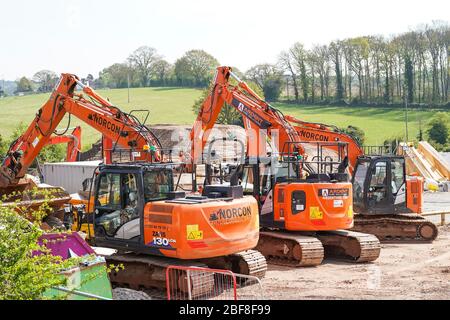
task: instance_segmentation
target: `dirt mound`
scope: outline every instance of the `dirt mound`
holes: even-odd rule
[[[149,127],[150,131],[158,138],[162,146],[164,153],[175,162],[182,161],[183,159],[182,155],[190,154],[191,143],[190,142],[190,133],[192,126],[184,125],[156,125]],[[246,133],[244,128],[232,125],[216,125],[212,130],[205,149],[205,154],[208,150],[212,140],[226,138],[230,140],[236,139],[243,143],[245,152],[246,140]],[[221,142],[214,142],[212,149],[215,151],[215,156],[219,158],[236,158],[242,155],[242,148],[240,144],[232,141]],[[100,140],[94,144],[90,150],[81,153],[80,160],[85,161],[102,160],[102,144]],[[126,152],[115,152],[112,159],[116,162],[128,161],[129,157]]]

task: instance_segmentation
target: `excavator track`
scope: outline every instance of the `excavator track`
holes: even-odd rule
[[[285,266],[294,267],[313,266],[320,265],[324,257],[324,249],[321,242],[317,239],[315,237],[280,231],[274,231],[270,232],[262,231],[260,235],[259,241],[256,249],[264,255],[269,263]]]
[[[162,290],[166,289],[166,268],[172,265],[190,267],[194,267],[209,268],[206,264],[195,261],[176,260],[174,259],[126,253],[127,254],[116,254],[111,256],[105,257],[108,265],[112,264],[115,266],[123,265],[124,269],[114,270],[109,274],[112,285],[122,287],[127,287],[136,290],[148,290],[157,289]],[[191,298],[201,297],[210,294],[214,289],[214,274],[206,272],[194,272],[189,274],[189,281],[186,271],[177,271],[170,280],[171,290],[175,290],[179,292],[184,296],[188,293],[188,285],[190,282],[191,288]]]
[[[253,276],[260,278],[264,277],[267,270],[267,262],[265,257],[258,251],[252,250],[245,251],[226,256],[214,258],[206,259],[202,259],[201,262],[205,264],[210,268],[230,270],[231,271],[238,274]]]
[[[389,242],[432,242],[438,237],[438,228],[434,223],[417,214],[373,215],[363,215],[359,214],[355,215],[353,231],[364,232],[374,234],[380,241]]]
[[[325,249],[325,253],[327,257],[330,256],[336,258],[349,260],[353,262],[361,263],[374,261],[379,257],[381,248],[380,242],[375,235],[345,230],[339,230],[335,231],[318,232],[317,237],[322,243]]]

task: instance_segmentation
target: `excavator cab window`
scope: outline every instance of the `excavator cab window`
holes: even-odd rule
[[[99,181],[97,194],[95,200],[95,216],[96,236],[106,236],[121,239],[138,239],[140,232],[140,226],[139,221],[140,211],[138,206],[139,202],[139,196],[137,178],[135,174],[113,173],[105,173],[100,176]]]
[[[108,175],[103,175],[100,179],[98,194],[96,200],[96,206],[107,208],[113,210],[119,209],[121,204],[120,183],[120,174],[106,174]]]
[[[370,167],[370,161],[362,161],[358,163],[354,176],[353,183],[353,195],[354,205],[355,209],[359,210],[364,208],[365,195],[366,191],[365,183],[368,171]]]
[[[369,207],[379,207],[387,205],[389,199],[388,198],[388,165],[387,161],[379,161],[372,167],[369,187],[367,197]]]
[[[392,195],[397,196],[400,190],[404,187],[405,181],[405,174],[404,159],[399,158],[391,160],[391,164],[392,190]]]
[[[169,192],[173,191],[173,178],[172,171],[168,170],[155,170],[151,171],[145,172],[144,177],[144,192],[145,202],[157,201],[162,200],[168,199]]]
[[[254,195],[254,173],[253,166],[245,166],[243,170],[242,179],[240,183],[242,185],[244,194],[247,195]]]
[[[272,189],[272,169],[269,163],[269,165],[260,164],[260,172],[262,173],[260,176],[260,184],[261,190],[260,194],[262,195],[263,199],[269,194]]]

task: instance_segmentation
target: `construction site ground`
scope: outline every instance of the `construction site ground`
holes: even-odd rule
[[[406,299],[450,299],[450,229],[450,225],[438,228],[440,233],[438,239],[432,243],[410,244],[382,244],[381,255],[377,261],[367,264],[353,264],[330,259],[326,259],[322,265],[312,268],[299,268],[295,269],[271,265],[263,282],[265,298],[270,299]]]
[[[367,264],[354,264],[330,259],[326,259],[323,264],[314,268],[299,268],[295,269],[270,265],[265,279],[262,280],[266,299],[450,299],[450,215],[447,215],[447,225],[439,227],[439,237],[432,243],[383,243],[380,257],[377,261]],[[426,192],[424,198],[424,211],[445,211],[450,212],[450,192]],[[427,217],[436,223],[440,223],[440,217]]]
[[[264,299],[302,300],[317,299],[390,299],[398,300],[411,299],[419,300],[450,299],[450,214],[447,218],[447,226],[439,226],[439,237],[432,243],[383,243],[380,257],[374,263],[357,264],[330,259],[325,259],[323,263],[317,267],[295,268],[269,265],[266,275],[262,282]],[[424,206],[426,211],[450,211],[450,192],[442,192],[434,193],[426,192]],[[259,286],[245,288],[245,294],[240,298],[251,299],[261,298]],[[139,296],[130,295],[126,292],[115,293],[115,299],[146,299]],[[159,291],[148,292],[148,299],[165,299],[165,294]],[[440,223],[440,217],[430,217],[435,223]]]
[[[378,260],[372,263],[364,264],[355,264],[326,258],[323,263],[317,267],[295,268],[269,265],[266,275],[262,281],[263,291],[262,296],[259,286],[253,286],[243,289],[238,289],[238,296],[242,299],[257,299],[262,297],[269,300],[302,300],[323,299],[327,300],[344,299],[360,299],[381,300],[385,299],[402,300],[446,300],[450,299],[450,235],[450,225],[439,227],[439,238],[432,243],[415,243],[382,244],[381,254]],[[158,291],[145,291],[148,295],[140,293],[123,291],[115,292],[115,299],[125,300],[132,299],[166,299],[164,292]]]

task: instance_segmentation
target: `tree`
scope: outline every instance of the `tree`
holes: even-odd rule
[[[299,43],[295,43],[293,47],[289,51],[290,54],[294,62],[295,67],[300,77],[300,83],[303,95],[303,99],[306,103],[308,101],[309,85],[309,81],[306,68],[307,61],[308,55],[307,51],[304,48],[303,44]]]
[[[281,93],[282,83],[282,72],[275,65],[267,64],[261,64],[253,67],[248,70],[246,74],[246,78],[252,81],[259,86],[259,87],[263,92],[266,100],[271,101],[276,101],[279,97]]]
[[[76,261],[70,259],[62,261],[61,257],[51,255],[48,249],[38,244],[38,241],[43,232],[39,227],[42,217],[46,216],[49,208],[47,200],[44,204],[33,213],[33,223],[32,223],[19,214],[20,210],[13,205],[9,206],[0,205],[0,300],[28,300],[43,299],[42,294],[47,290],[54,286],[64,286],[67,280],[58,273],[65,268],[75,265]],[[30,191],[36,195],[37,190]],[[41,252],[36,256],[35,252]],[[22,210],[22,212],[27,212],[27,210]],[[43,195],[45,199],[48,196]]]
[[[126,88],[128,83],[128,76],[130,76],[130,81],[134,80],[134,74],[127,64],[123,63],[116,63],[104,69],[100,72],[100,78],[105,86],[112,88]]]
[[[314,46],[310,55],[314,62],[315,62],[317,74],[318,74],[319,78],[320,91],[321,101],[324,101],[325,98],[328,98],[329,93],[330,71],[331,67],[330,64],[328,48],[327,46]]]
[[[135,69],[140,79],[141,86],[145,87],[149,85],[150,78],[154,74],[155,70],[155,65],[161,58],[157,53],[156,49],[146,46],[142,46],[136,50],[129,56],[128,60],[132,68]]]
[[[342,43],[340,42],[332,42],[329,47],[330,51],[330,57],[333,62],[335,66],[336,84],[336,100],[340,102],[341,101],[343,100],[344,96],[344,91],[342,73]]]
[[[447,124],[449,122],[449,118],[447,114],[443,113],[438,113],[429,123],[427,132],[429,139],[441,145],[446,145],[449,141],[449,128]]]
[[[3,159],[2,157],[7,153],[8,149],[8,145],[6,141],[4,139],[2,135],[0,135],[0,161],[3,161]]]
[[[33,90],[31,81],[27,78],[26,77],[22,77],[19,81],[16,81],[17,85],[16,92],[30,92]]]
[[[294,67],[294,64],[292,56],[289,52],[282,52],[279,57],[279,63],[281,68],[285,70],[290,74],[292,81],[294,89],[294,91],[295,101],[299,102],[299,94],[297,80],[297,75],[296,71]]]
[[[37,83],[39,87],[38,86],[38,91],[43,92],[48,92],[52,91],[58,79],[58,77],[56,73],[52,71],[46,70],[42,70],[38,72],[33,76],[33,81]]]
[[[363,146],[365,142],[365,133],[361,128],[353,126],[347,126],[349,127],[339,129],[343,132],[349,135],[354,139],[355,139],[360,146]]]
[[[156,80],[158,85],[162,86],[166,86],[170,78],[174,68],[171,64],[166,61],[162,59],[161,59],[155,63],[154,68],[154,77]]]
[[[192,50],[187,52],[179,59],[175,62],[175,74],[180,84],[186,86],[206,87],[210,82],[219,63],[213,56],[202,50]]]

